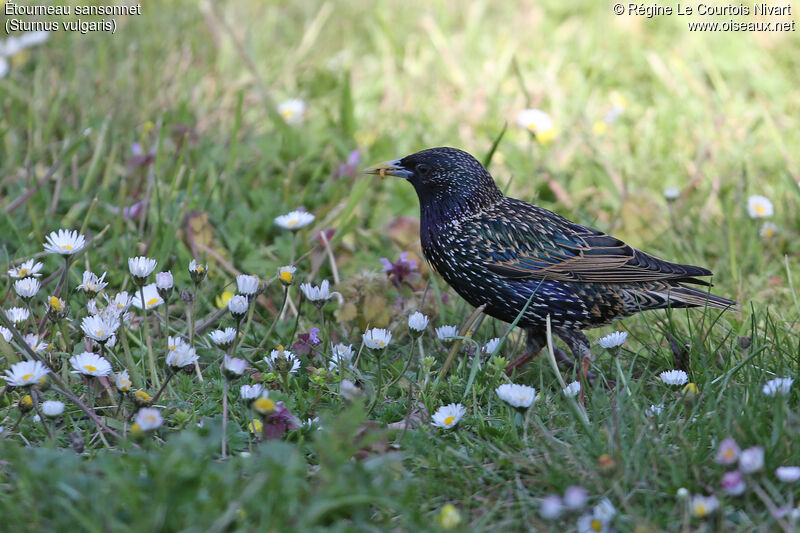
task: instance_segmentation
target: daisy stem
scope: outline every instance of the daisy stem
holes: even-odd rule
[[[155,404],[160,397],[163,392],[166,388],[170,380],[174,374],[174,372],[168,372],[165,380],[151,401],[151,404]]]
[[[55,291],[56,295],[61,289],[62,297],[66,303],[67,297],[68,293],[67,288],[68,275],[71,261],[71,256],[65,255],[64,257],[65,263],[63,272],[57,287]]]
[[[53,433],[51,432],[46,420],[46,419],[42,414],[39,408],[38,394],[32,387],[31,391],[31,395],[33,402],[34,409],[38,416],[47,434],[49,439],[54,442],[55,441]]]
[[[195,309],[198,283],[194,283],[192,301],[189,310],[189,328],[190,346],[194,347],[195,323]],[[194,361],[195,372],[200,382],[204,381],[199,365],[199,360]]]
[[[289,287],[288,285],[284,287],[284,290],[282,302],[274,319],[270,327],[257,347],[257,351],[260,350],[270,337],[277,323],[280,319],[285,309],[288,297]]]
[[[413,358],[414,342],[413,339],[409,346],[409,350],[407,359],[405,364],[400,374],[386,385],[386,389],[387,395],[390,388],[402,378],[408,370]]]
[[[327,363],[327,358],[326,353],[329,340],[329,336],[328,331],[326,326],[325,315],[323,310],[323,306],[319,306],[319,310],[321,321],[321,329],[323,333],[322,354]]]
[[[226,433],[227,429],[227,411],[229,380],[224,378],[223,386],[222,405],[222,425],[221,448],[222,459],[226,459],[227,451]]]
[[[127,337],[127,332],[124,328],[124,323],[120,328],[120,339],[122,342],[122,346],[125,357],[126,363],[132,375],[132,379],[141,386],[144,386],[138,371],[138,366],[134,362],[130,350]]]
[[[147,304],[144,295],[144,285],[140,285],[140,295],[142,307],[146,341],[147,344],[148,356],[151,378],[151,383],[158,388],[159,382],[155,365],[154,352],[153,354],[152,344],[147,313]]]
[[[382,358],[379,354],[377,357],[377,377],[375,397],[373,401],[368,410],[368,414],[371,414],[373,410],[377,405],[381,397],[382,381]]]

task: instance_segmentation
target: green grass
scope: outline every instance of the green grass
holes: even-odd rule
[[[193,1],[146,5],[141,16],[119,19],[116,34],[59,34],[14,58],[9,75],[0,81],[0,307],[21,306],[6,268],[32,256],[45,263],[43,281],[59,270],[62,261],[41,251],[46,234],[60,228],[80,229],[94,240],[69,271],[69,323],[43,328],[53,350],[45,356],[58,373],[84,345],[79,321],[86,315],[86,296],[76,289],[84,269],[107,273],[108,294],[133,289],[126,258],[144,254],[174,272],[177,290],[193,290],[186,266],[195,257],[211,267],[194,304],[200,323],[215,315],[217,295],[236,290],[235,273],[256,274],[268,284],[235,350],[257,364],[231,386],[227,441],[230,458],[221,460],[221,353],[202,334],[195,341],[204,378],[177,374],[159,400],[166,425],[142,440],[98,438],[96,425],[71,401],[51,440],[27,412],[18,424],[20,389],[8,388],[0,399],[0,511],[9,530],[366,530],[433,530],[444,505],[455,504],[464,530],[575,530],[579,512],[548,523],[539,514],[541,499],[577,483],[589,489],[591,506],[608,497],[618,511],[613,527],[621,531],[773,531],[789,525],[774,518],[769,508],[797,504],[800,488],[776,481],[774,469],[800,458],[798,392],[770,399],[760,389],[773,376],[797,376],[800,353],[798,290],[800,139],[798,130],[800,50],[795,34],[689,33],[683,17],[616,17],[605,3],[563,4],[554,0],[527,6],[475,1],[456,10],[448,3],[231,2],[200,9]],[[336,171],[356,148],[363,166],[432,146],[455,145],[483,159],[499,138],[489,169],[508,193],[611,233],[655,255],[712,268],[716,293],[742,302],[741,314],[697,310],[649,313],[614,324],[630,334],[617,356],[594,344],[596,383],[586,394],[586,426],[565,398],[546,357],[538,357],[511,378],[537,388],[542,396],[523,417],[499,401],[493,389],[506,381],[495,360],[468,357],[469,340],[444,380],[439,372],[450,348],[434,338],[433,325],[463,324],[473,309],[421,265],[422,276],[398,290],[381,272],[380,258],[418,253],[417,198],[407,183]],[[301,370],[284,382],[259,361],[279,344],[289,347],[314,326],[324,338],[359,345],[366,326],[391,328],[394,337],[382,360],[382,384],[400,378],[375,402],[376,355],[365,348],[355,369],[332,373],[308,369],[326,365],[304,355]],[[238,396],[238,385],[261,381],[301,420],[319,415],[323,430],[302,428],[265,443],[246,431],[249,417]],[[712,461],[721,439],[766,449],[765,468],[748,478],[744,496],[726,496],[719,483],[727,468]],[[277,320],[284,292],[274,272],[296,258],[296,283],[340,277],[341,306],[335,298],[320,313],[292,287],[293,308]],[[675,366],[667,332],[685,349],[686,369],[700,392],[692,399],[662,384],[656,375]],[[126,333],[135,387],[149,390],[146,341],[140,311]],[[543,146],[513,123],[525,107],[544,108],[554,119],[559,135]],[[763,222],[748,218],[746,203],[753,193],[772,199],[778,231],[772,239],[759,236]],[[692,518],[676,491],[718,495],[722,509],[707,519]],[[453,431],[431,428],[428,415],[451,401],[464,403],[468,413]],[[317,216],[314,224],[293,235],[273,224],[273,218],[302,206]],[[130,397],[116,417],[105,394],[95,404],[111,429],[129,434]],[[289,127],[276,112],[278,102],[303,97],[309,108],[303,123]],[[148,315],[154,351],[162,370],[166,343],[162,307]],[[170,333],[188,336],[186,305],[176,292],[170,303]],[[421,306],[432,322],[419,345],[407,332],[407,315]],[[488,317],[472,335],[479,345],[506,332],[508,326]],[[602,136],[593,131],[620,95],[626,109]],[[59,279],[54,276],[30,304],[38,320]],[[359,382],[364,396],[348,404],[339,394],[342,377]],[[2,371],[25,355],[15,342],[0,349]],[[92,398],[83,381],[65,371],[68,387],[86,403]],[[521,353],[521,337],[512,331],[501,354],[509,361]],[[154,156],[149,165],[130,165],[134,141]],[[145,201],[143,216],[129,221],[118,210]],[[128,365],[119,344],[109,356],[116,372]],[[316,233],[330,227],[333,262]],[[680,187],[679,201],[665,202],[663,188]],[[419,422],[410,430],[388,425],[407,419]],[[665,404],[660,416],[647,415],[650,404]],[[224,313],[213,327],[235,325]],[[590,331],[593,340],[614,330]]]

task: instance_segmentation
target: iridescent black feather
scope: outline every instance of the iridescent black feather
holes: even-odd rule
[[[691,285],[709,286],[707,282],[695,278],[713,275],[703,267],[672,263],[644,253],[607,234],[572,222],[546,209],[503,195],[486,169],[467,152],[445,147],[422,151],[383,165],[383,173],[406,178],[416,188],[421,208],[421,244],[425,256],[435,270],[463,297],[474,306],[485,304],[487,314],[511,323],[520,313],[530,298],[530,304],[519,323],[531,336],[541,339],[541,330],[549,313],[554,330],[574,348],[584,340],[581,330],[604,325],[614,320],[643,310],[703,306],[726,310],[736,303]]]

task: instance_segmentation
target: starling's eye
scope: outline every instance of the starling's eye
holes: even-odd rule
[[[421,163],[416,166],[416,172],[419,176],[423,177],[427,176],[430,172],[432,168],[428,165],[423,163]]]

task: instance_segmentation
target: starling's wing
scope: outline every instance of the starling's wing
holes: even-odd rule
[[[507,198],[494,210],[472,221],[476,236],[482,241],[477,248],[487,270],[511,279],[541,279],[569,281],[617,283],[668,280],[709,285],[693,276],[711,276],[712,272],[704,268],[665,261],[630,247],[622,241],[597,230],[579,225],[545,209],[517,200]]]

